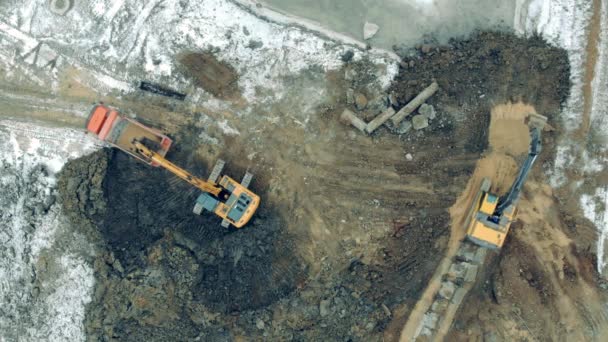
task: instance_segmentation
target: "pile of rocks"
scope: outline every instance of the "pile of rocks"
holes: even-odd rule
[[[436,116],[435,107],[424,102],[438,90],[438,86],[435,81],[411,101],[397,112],[392,108],[398,104],[395,96],[388,96],[385,101],[382,99],[370,101],[362,94],[357,94],[351,89],[347,90],[346,97],[347,104],[352,105],[358,112],[362,112],[366,109],[375,115],[370,122],[366,122],[349,109],[345,109],[340,118],[344,123],[352,125],[364,133],[371,134],[380,126],[385,125],[395,133],[400,134],[406,134],[412,127],[416,130],[420,130],[429,126],[429,121],[433,120]],[[409,116],[418,108],[418,114],[414,115],[410,121]]]

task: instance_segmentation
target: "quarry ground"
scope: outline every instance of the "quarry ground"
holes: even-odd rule
[[[435,79],[442,90],[429,100],[439,114],[428,129],[397,135],[383,127],[370,138],[339,122],[338,117],[345,107],[357,110],[345,100],[348,87],[374,100],[374,65],[364,61],[347,63],[342,70],[324,75],[332,92],[304,127],[296,120],[278,119],[269,130],[242,129],[259,125],[260,117],[250,116],[229,123],[242,133],[224,140],[220,150],[200,143],[195,114],[182,115],[178,103],[157,97],[157,107],[172,107],[172,115],[158,116],[149,111],[141,117],[145,123],[161,127],[175,138],[175,148],[167,157],[202,176],[208,173],[210,163],[219,156],[228,161],[227,173],[239,177],[247,168],[256,175],[252,188],[265,200],[252,224],[240,231],[220,229],[218,218],[189,214],[197,192],[162,170],[148,168],[118,151],[100,151],[67,164],[59,176],[58,187],[65,213],[104,250],[95,260],[96,291],[86,315],[87,335],[93,338],[137,340],[266,338],[284,340],[395,340],[450,242],[462,239],[462,220],[450,216],[450,210],[460,195],[475,192],[482,174],[495,179],[497,193],[505,192],[527,150],[524,116],[533,111],[546,114],[553,124],[569,89],[566,52],[547,46],[541,39],[520,39],[506,33],[479,33],[470,39],[421,50],[404,60],[390,91],[396,95],[400,107]],[[558,124],[544,134],[544,152],[524,192],[519,223],[515,225],[504,250],[493,255],[482,276],[457,315],[451,335],[454,339],[519,338],[537,339],[542,336],[596,339],[605,334],[604,295],[589,247],[594,243],[593,227],[577,213],[560,205],[544,178],[544,170],[549,169],[560,128]],[[493,127],[502,142],[488,145],[490,112],[504,104],[522,120]],[[281,116],[289,102],[263,109],[265,117]],[[513,143],[516,147],[497,159],[487,154]],[[374,115],[372,106],[358,114],[365,119]],[[245,147],[253,143],[259,152],[249,156]],[[462,212],[469,203],[460,201]]]
[[[25,212],[28,232],[42,225],[36,219],[50,212],[67,218],[58,244],[42,252],[35,251],[27,287],[16,308],[2,307],[4,338],[17,341],[29,328],[7,323],[22,321],[33,325],[38,316],[28,313],[28,304],[56,293],[58,264],[52,255],[66,248],[92,268],[87,280],[93,290],[80,317],[87,340],[167,341],[172,340],[229,341],[259,340],[398,341],[402,330],[446,252],[461,242],[463,216],[482,176],[492,177],[498,194],[507,189],[527,151],[527,130],[520,119],[532,111],[548,116],[550,126],[543,133],[543,151],[523,192],[518,218],[502,251],[492,252],[459,311],[445,340],[604,340],[607,333],[606,284],[596,271],[596,230],[565,191],[550,188],[547,175],[552,172],[559,139],[565,134],[559,116],[571,88],[568,56],[565,50],[552,47],[538,37],[523,39],[507,33],[483,32],[441,45],[426,45],[400,51],[399,73],[385,92],[381,89],[390,66],[355,49],[357,59],[335,46],[323,46],[344,63],[341,68],[329,70],[313,62],[296,75],[282,77],[284,95],[277,100],[252,102],[250,96],[271,99],[276,88],[241,89],[238,85],[256,69],[237,70],[212,50],[176,56],[182,77],[176,85],[191,82],[189,97],[211,94],[217,101],[214,106],[162,97],[133,89],[106,92],[101,99],[175,139],[167,158],[204,178],[217,158],[227,161],[226,173],[238,179],[247,169],[255,175],[251,187],[263,200],[253,222],[241,230],[220,228],[218,219],[210,215],[196,216],[190,213],[198,192],[166,172],[143,165],[118,150],[102,149],[66,163],[55,182],[47,180],[48,166],[17,173],[5,165],[0,183],[6,208],[24,192],[29,199],[13,211],[1,212],[7,221],[19,210]],[[60,70],[56,95],[13,75],[2,83],[2,116],[54,126],[82,127],[89,105],[101,98],[85,81],[88,70],[66,67]],[[383,126],[370,137],[340,122],[339,116],[346,107],[368,121],[389,105],[400,108],[434,80],[441,90],[427,101],[438,113],[427,129],[397,134]],[[348,97],[349,91],[366,96],[368,104],[359,111]],[[10,258],[16,251],[2,247],[0,256]],[[13,298],[2,282],[0,298]],[[249,48],[263,50],[252,37]],[[10,231],[9,224],[0,223],[1,232]]]

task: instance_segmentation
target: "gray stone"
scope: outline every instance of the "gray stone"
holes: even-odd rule
[[[436,112],[433,106],[425,103],[423,104],[422,104],[418,110],[418,112],[419,114],[427,117],[429,121],[430,120],[433,120],[436,116]]]
[[[476,278],[478,270],[478,265],[469,265],[466,272],[466,276],[464,278],[465,282],[474,282]]]
[[[265,324],[263,320],[259,318],[256,321],[256,327],[261,330],[263,330],[265,326]]]
[[[453,295],[456,288],[455,284],[453,282],[449,281],[444,281],[441,285],[439,292],[438,290],[438,295],[446,299],[451,299]]]
[[[366,40],[370,39],[377,33],[379,29],[379,25],[369,22],[365,22],[363,29],[363,34],[364,40]]]
[[[425,116],[421,115],[417,115],[412,118],[412,125],[414,129],[419,130],[428,127],[428,118]]]
[[[409,161],[413,160],[413,158],[412,154],[408,153],[407,153],[405,157],[407,158],[405,159]]]
[[[329,314],[329,310],[330,300],[321,300],[319,306],[319,314],[323,317],[327,316]]]
[[[368,103],[368,101],[366,97],[362,94],[358,93],[360,94],[356,94],[355,99],[355,107],[360,111],[365,109]]]
[[[399,134],[404,134],[410,131],[412,127],[412,122],[407,120],[402,120],[404,121],[400,122],[398,126],[395,130],[396,133]]]
[[[351,105],[355,103],[355,96],[354,91],[352,88],[348,88],[346,92],[346,100],[347,104]]]

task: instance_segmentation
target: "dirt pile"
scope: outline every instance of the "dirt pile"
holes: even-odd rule
[[[491,108],[497,104],[520,101],[534,105],[540,114],[547,116],[553,122],[568,94],[570,86],[568,57],[566,51],[551,47],[539,37],[520,38],[508,33],[481,32],[465,40],[451,40],[447,46],[437,46],[418,50],[405,57],[401,65],[400,72],[391,88],[401,106],[403,106],[434,80],[439,84],[441,90],[428,101],[441,111],[451,113],[456,116],[456,120],[464,120],[480,133],[469,138],[467,144],[471,150],[482,152],[486,148],[487,130]]]

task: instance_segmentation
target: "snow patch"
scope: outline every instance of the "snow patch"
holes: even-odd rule
[[[83,246],[76,243],[54,245],[59,233],[71,229],[61,213],[60,205],[55,201],[55,173],[71,158],[96,150],[100,145],[87,140],[93,139],[76,130],[34,126],[30,124],[2,120],[0,124],[0,206],[0,322],[0,340],[20,340],[85,341],[83,325],[86,304],[90,303],[94,282],[93,268],[84,260],[76,255],[90,255],[92,248],[89,244]]]

